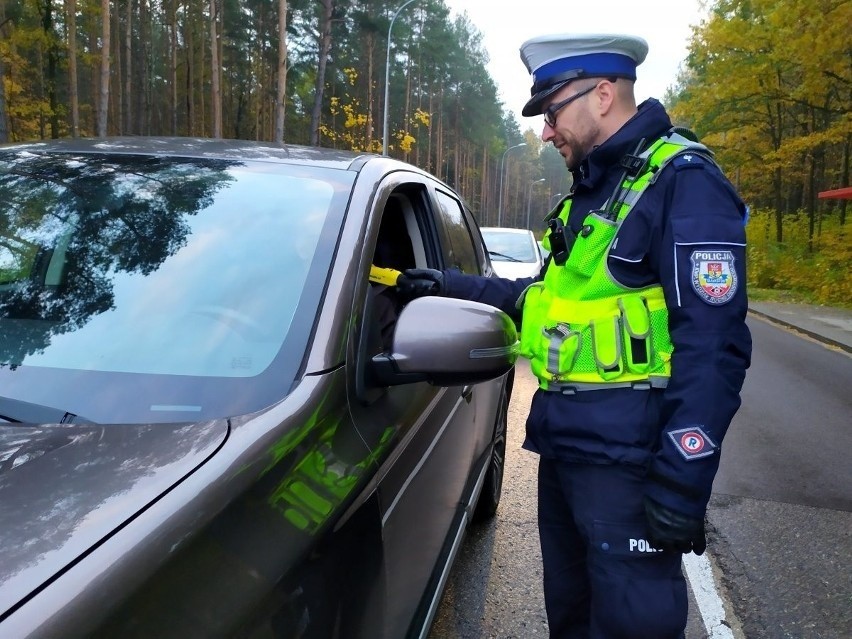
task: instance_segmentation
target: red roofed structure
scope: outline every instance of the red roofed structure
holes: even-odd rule
[[[852,199],[852,186],[837,189],[819,192],[817,197],[820,199]]]

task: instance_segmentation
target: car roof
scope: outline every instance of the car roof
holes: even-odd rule
[[[532,234],[532,231],[528,229],[513,228],[503,227],[482,227],[480,229],[483,233],[488,232],[500,232],[516,234]]]
[[[223,159],[266,161],[280,163],[308,164],[332,168],[357,170],[370,159],[379,159],[389,162],[396,161],[374,154],[366,154],[336,149],[240,140],[181,137],[144,137],[123,136],[117,137],[65,139],[6,144],[0,146],[0,151],[25,151],[35,153],[80,153],[93,154],[98,153]]]

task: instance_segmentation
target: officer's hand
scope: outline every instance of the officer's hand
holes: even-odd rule
[[[423,269],[407,269],[400,275],[397,281],[397,288],[401,296],[407,299],[413,299],[419,297],[431,295],[439,295],[442,291],[443,287],[444,275],[440,270],[425,268]]]
[[[706,549],[706,541],[703,518],[699,519],[687,516],[665,507],[646,496],[644,500],[648,535],[648,540],[654,548],[685,553],[693,552],[697,555],[703,554]]]

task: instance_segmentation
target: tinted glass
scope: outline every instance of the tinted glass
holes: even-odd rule
[[[0,276],[0,395],[52,406],[98,421],[167,421],[204,418],[257,410],[280,396],[302,360],[308,332],[304,319],[315,314],[332,250],[353,179],[348,172],[267,163],[96,155],[41,155],[5,153],[0,160]],[[262,380],[275,369],[275,385]]]
[[[471,231],[466,222],[460,202],[451,196],[440,191],[436,192],[441,209],[438,223],[441,231],[446,266],[470,274],[480,274],[479,263],[475,251]]]
[[[483,229],[482,233],[484,241],[493,261],[511,261],[536,262],[539,258],[537,244],[533,236],[527,233],[502,232],[498,230],[489,230]]]

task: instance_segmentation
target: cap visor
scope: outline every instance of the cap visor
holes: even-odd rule
[[[522,110],[522,116],[526,117],[530,117],[543,114],[542,113],[541,103],[548,97],[565,86],[566,82],[562,82],[556,84],[533,95],[525,105]]]

